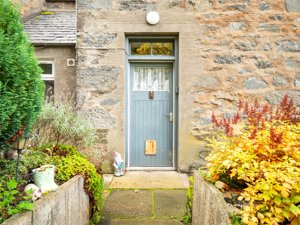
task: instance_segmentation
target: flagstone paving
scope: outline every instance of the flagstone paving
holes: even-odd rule
[[[187,175],[174,172],[150,172],[144,171],[142,172],[129,172],[123,177],[114,177],[107,175],[103,176],[105,177],[106,185],[104,205],[102,211],[102,218],[99,225],[171,225],[183,224],[181,221],[186,210],[186,202],[187,198],[186,193],[187,184],[188,180]],[[130,185],[130,180],[133,183]]]

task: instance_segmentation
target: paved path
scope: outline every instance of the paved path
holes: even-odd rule
[[[182,224],[181,221],[186,209],[186,189],[188,186],[188,179],[186,175],[174,172],[129,172],[123,177],[113,177],[105,174],[106,187],[104,205],[102,211],[102,217],[100,225],[177,225]]]

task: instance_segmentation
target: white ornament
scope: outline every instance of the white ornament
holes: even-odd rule
[[[149,11],[146,17],[146,20],[149,24],[154,25],[158,23],[160,19],[160,17],[158,13],[159,12],[154,11],[150,11],[150,13]]]
[[[33,184],[29,184],[25,187],[24,191],[27,192],[31,190],[33,192],[30,194],[32,198],[32,201],[36,201],[37,199],[41,198],[42,194],[39,187]]]
[[[54,178],[55,172],[54,174],[55,166],[51,165],[45,165],[32,171],[34,172],[34,183],[40,188],[42,193],[48,192],[49,191],[53,191],[57,189],[58,187],[59,186],[55,183]]]

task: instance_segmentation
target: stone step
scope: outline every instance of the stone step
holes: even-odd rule
[[[100,223],[100,225],[181,225],[184,224],[177,220],[167,219],[158,219],[144,218],[140,219],[137,218],[133,219],[112,219],[102,220]]]
[[[102,218],[100,224],[133,224],[154,224],[158,225],[160,224],[164,225],[181,224],[181,221],[186,210],[186,200],[187,202],[186,190],[171,189],[165,190],[160,189],[136,190],[126,190],[123,189],[119,190],[112,190],[106,199],[102,211]]]

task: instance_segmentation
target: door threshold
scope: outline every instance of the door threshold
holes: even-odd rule
[[[174,167],[128,167],[127,166],[126,171],[174,171],[177,169]]]

